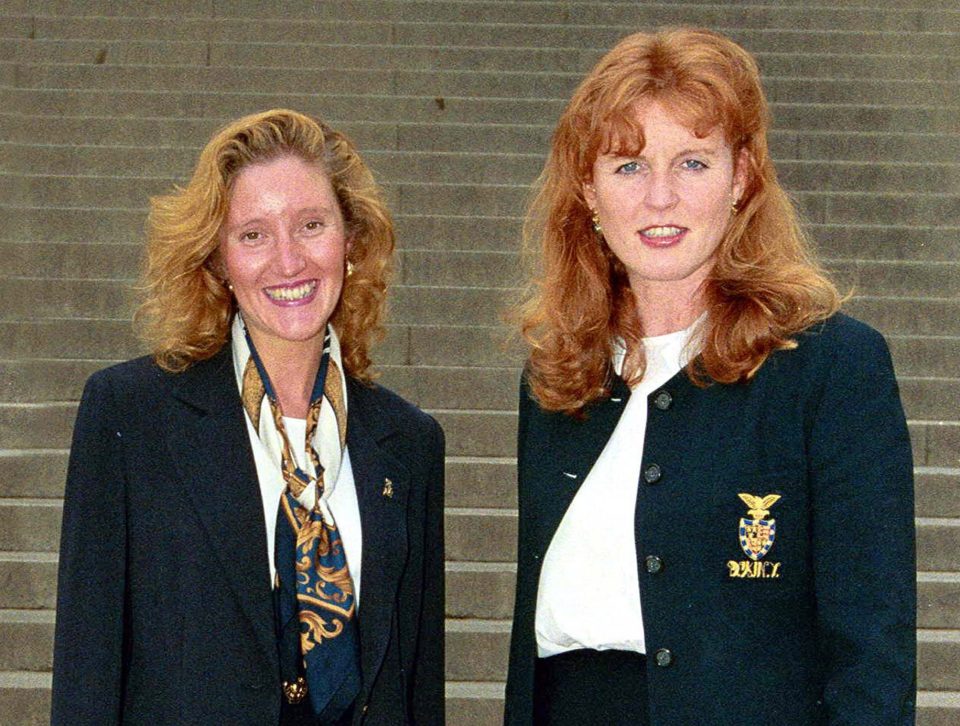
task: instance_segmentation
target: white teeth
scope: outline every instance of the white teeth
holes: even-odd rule
[[[661,227],[653,227],[646,229],[641,232],[644,236],[659,238],[679,235],[683,230],[682,228],[671,226],[663,226]]]
[[[307,282],[295,287],[269,288],[265,288],[265,292],[271,299],[281,301],[293,301],[302,299],[310,295],[316,287],[316,281]]]

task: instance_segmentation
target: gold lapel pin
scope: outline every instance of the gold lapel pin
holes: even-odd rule
[[[385,478],[382,493],[383,497],[392,498],[394,493],[393,487],[393,483],[390,478]]]

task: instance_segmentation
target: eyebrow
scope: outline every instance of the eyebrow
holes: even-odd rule
[[[321,216],[335,214],[334,208],[330,206],[315,206],[305,208],[297,211],[297,216],[305,216],[316,215]],[[254,216],[249,218],[245,218],[231,224],[225,221],[223,229],[237,229],[235,228],[265,223],[265,218],[261,216]]]

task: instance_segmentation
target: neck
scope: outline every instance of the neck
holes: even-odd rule
[[[306,418],[322,352],[323,339],[291,342],[259,341],[251,330],[251,337],[272,384],[284,416],[295,418]]]
[[[637,308],[638,317],[645,337],[652,337],[680,331],[692,325],[703,312],[703,302],[699,286],[692,290],[677,290],[664,285],[658,289],[648,284],[641,286],[631,286]]]

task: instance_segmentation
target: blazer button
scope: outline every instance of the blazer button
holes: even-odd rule
[[[663,411],[669,409],[672,404],[672,396],[667,390],[661,390],[655,394],[654,401],[653,401],[656,408]]]
[[[643,474],[644,481],[648,484],[653,484],[659,481],[662,476],[662,471],[659,465],[655,464],[651,464],[644,469]]]
[[[645,565],[646,571],[650,574],[658,574],[663,568],[663,561],[659,556],[653,555],[648,555],[645,559]]]
[[[659,667],[667,667],[671,665],[673,660],[672,652],[668,649],[664,648],[660,648],[655,652],[654,657],[655,664]]]

